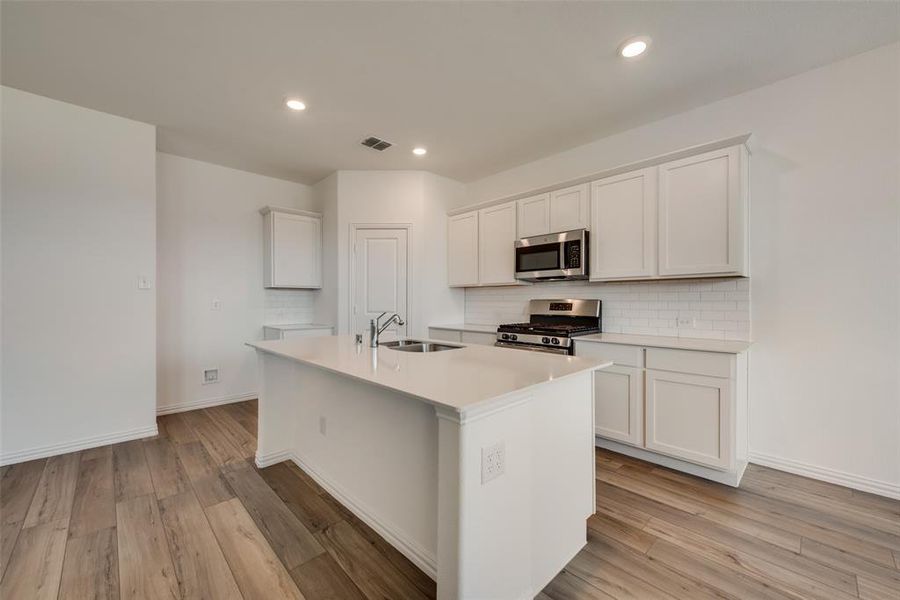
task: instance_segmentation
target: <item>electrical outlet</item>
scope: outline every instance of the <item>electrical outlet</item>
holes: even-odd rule
[[[676,320],[677,327],[681,328],[685,328],[689,327],[691,328],[696,327],[696,319],[691,317],[678,317]]]
[[[217,368],[213,368],[211,369],[205,369],[203,372],[203,385],[208,384],[217,383],[219,380],[219,374]]]
[[[319,428],[320,434],[324,436],[326,435],[327,427],[327,421],[326,417],[322,416],[320,416],[319,423]]]
[[[500,442],[491,446],[482,448],[482,484],[497,478],[505,472],[505,446],[504,442]]]
[[[220,299],[216,298],[211,301],[211,310],[213,311],[217,311],[221,310],[221,308],[222,304]]]
[[[151,282],[149,278],[145,276],[140,276],[138,279],[138,289],[147,290],[151,289]]]

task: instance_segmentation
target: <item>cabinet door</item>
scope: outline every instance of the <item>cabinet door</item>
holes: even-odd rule
[[[646,448],[655,451],[692,462],[716,468],[727,469],[731,467],[733,452],[732,426],[733,414],[733,398],[732,383],[730,379],[647,369],[646,374]]]
[[[653,167],[596,181],[591,184],[591,218],[592,222],[590,243],[591,257],[591,279],[602,280],[652,277],[656,275],[656,249],[657,227],[656,211],[657,197],[657,169]]]
[[[518,200],[517,213],[518,237],[528,237],[550,233],[550,194],[542,194],[535,196]]]
[[[466,213],[449,217],[448,224],[448,286],[466,286],[478,284],[478,256],[479,252],[478,219],[478,211]]]
[[[590,227],[589,208],[589,187],[587,183],[550,192],[550,233]]]
[[[271,251],[272,279],[270,287],[293,288],[321,288],[321,218],[278,212],[272,212],[272,228]]]
[[[516,202],[511,202],[479,210],[478,242],[479,256],[479,282],[483,285],[509,284],[516,283],[515,276],[515,242],[517,238],[516,221]]]
[[[461,334],[461,341],[462,343],[493,346],[496,341],[496,334],[490,333],[470,332],[464,330]]]
[[[643,412],[643,369],[619,366],[612,366],[594,372],[595,434],[601,436],[622,442],[639,446],[643,444],[644,417]]]
[[[659,275],[674,276],[712,274],[746,274],[745,262],[746,218],[746,150],[742,147],[731,147],[663,164],[659,168]]]

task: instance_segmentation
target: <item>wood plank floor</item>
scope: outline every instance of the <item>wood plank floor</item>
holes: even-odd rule
[[[435,583],[294,465],[286,462],[259,471],[252,463],[256,432],[256,402],[251,401],[159,418],[159,437],[4,467],[0,472],[0,599],[105,598],[434,599]],[[751,466],[740,489],[729,488],[607,451],[596,450],[597,513],[588,520],[588,544],[538,596],[541,600],[719,598],[900,600],[900,502],[764,468]]]

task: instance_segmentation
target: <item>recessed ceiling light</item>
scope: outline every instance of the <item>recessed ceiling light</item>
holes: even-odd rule
[[[306,109],[305,103],[298,99],[287,99],[285,103],[287,107],[293,110],[297,111],[301,111]]]
[[[643,54],[648,48],[650,44],[650,37],[637,37],[625,41],[619,48],[619,55],[625,58],[634,58]]]
[[[412,151],[414,155],[420,156],[424,155],[427,153],[427,149],[423,147],[417,147],[412,150]]]

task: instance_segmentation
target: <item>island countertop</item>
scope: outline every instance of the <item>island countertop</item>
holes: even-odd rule
[[[350,335],[251,342],[247,344],[259,351],[297,361],[419,398],[436,405],[462,412],[501,397],[585,371],[608,367],[613,363],[599,360],[479,345],[462,345],[457,349],[428,353],[403,352],[384,347],[373,349],[366,344],[358,345]]]

